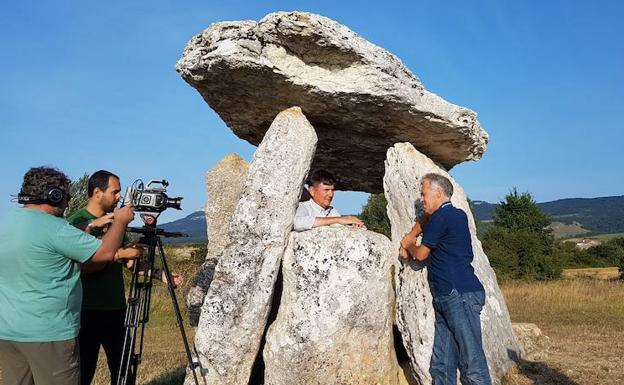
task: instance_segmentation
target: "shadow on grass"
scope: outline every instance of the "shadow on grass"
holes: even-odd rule
[[[179,367],[169,372],[165,373],[146,383],[146,385],[182,385],[184,381],[186,373],[186,366],[179,366]]]
[[[542,362],[537,362],[522,360],[520,360],[518,364],[519,373],[532,380],[534,384],[539,385],[580,385],[557,369],[552,368]]]

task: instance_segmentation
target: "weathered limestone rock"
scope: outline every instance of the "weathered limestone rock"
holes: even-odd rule
[[[299,105],[318,133],[318,146],[313,165],[331,171],[339,178],[337,189],[382,193],[383,162],[387,148],[398,142],[409,142],[432,159],[448,168],[463,161],[480,159],[487,145],[488,135],[480,126],[473,111],[450,103],[425,89],[419,79],[395,56],[364,39],[346,27],[326,17],[301,12],[267,14],[260,22],[248,21],[215,23],[189,42],[175,68],[189,84],[196,88],[212,109],[216,111],[236,135],[254,144],[259,144],[276,113],[292,105]]]
[[[298,384],[315,385],[384,384],[407,384],[405,377],[397,362],[393,341],[394,295],[392,285],[391,269],[394,254],[391,242],[384,236],[373,232],[340,226],[318,228],[300,233],[292,233],[282,263],[283,289],[278,315],[268,331],[264,351],[265,373],[265,385],[285,385]]]
[[[207,233],[209,241],[207,248],[207,259],[212,258],[218,258],[226,246],[229,242],[228,229],[231,218],[242,193],[249,169],[248,163],[237,154],[230,154],[225,157],[214,167],[206,173],[206,182],[208,198],[205,210],[207,225]]]
[[[313,128],[299,109],[294,107],[282,112],[277,116],[257,150],[251,163],[244,189],[231,221],[229,232],[230,242],[224,251],[216,268],[214,279],[206,296],[195,338],[195,342],[203,369],[203,375],[207,385],[247,384],[254,360],[258,352],[270,307],[274,284],[289,234],[303,183],[310,166],[317,138]]]
[[[512,325],[514,333],[522,347],[524,353],[522,358],[532,360],[544,360],[548,355],[548,350],[550,346],[550,340],[548,336],[544,335],[539,327],[532,323],[513,323]]]
[[[205,210],[208,240],[206,260],[200,268],[193,279],[193,286],[187,295],[186,303],[191,326],[197,326],[204,299],[213,278],[216,265],[219,257],[229,242],[228,229],[231,218],[242,192],[249,168],[248,163],[237,154],[229,154],[206,174],[206,180],[208,199]]]
[[[464,191],[445,170],[417,150],[410,143],[400,143],[389,149],[386,162],[386,173],[384,177],[384,188],[388,204],[387,208],[392,227],[392,240],[397,250],[401,237],[410,230],[416,218],[423,214],[420,198],[420,179],[425,173],[434,172],[447,176],[454,185],[452,204],[468,213],[469,224],[472,240],[475,272],[485,288],[487,297],[481,316],[484,348],[493,379],[497,384],[505,371],[514,365],[512,359],[520,356],[520,349],[513,333],[509,316],[504,299],[497,284],[496,277],[476,235],[476,228]],[[415,261],[403,262],[397,258],[395,263],[396,281],[397,323],[410,358],[415,376],[424,384],[430,384],[429,365],[432,350],[434,334],[434,314],[431,302],[431,297],[424,264]]]
[[[206,294],[210,286],[213,279],[215,270],[217,263],[217,259],[213,258],[208,258],[200,267],[193,279],[193,285],[188,292],[186,299],[187,312],[190,325],[195,327],[199,324],[199,319]]]

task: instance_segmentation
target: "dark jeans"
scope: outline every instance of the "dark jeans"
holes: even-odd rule
[[[125,309],[113,310],[94,310],[82,309],[81,316],[81,327],[79,335],[81,372],[81,385],[89,385],[93,378],[96,370],[100,346],[104,347],[111,378],[111,384],[116,384],[120,363],[123,346]]]
[[[431,360],[430,371],[433,381],[433,385],[457,385],[457,370],[459,367],[462,384],[467,385],[491,385],[491,380],[482,344],[480,317],[481,310],[485,303],[485,293],[481,291],[475,292],[460,293],[454,288],[449,295],[434,297],[433,304],[435,311],[435,332],[433,353]]]

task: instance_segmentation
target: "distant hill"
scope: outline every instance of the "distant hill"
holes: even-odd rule
[[[539,207],[552,216],[554,222],[558,222],[564,225],[582,228],[588,230],[594,234],[617,233],[624,232],[624,196],[613,196],[611,197],[587,198],[574,198],[564,199],[548,202],[538,203]],[[475,215],[479,221],[487,221],[491,219],[498,204],[494,204],[482,201],[473,201],[473,205],[475,210]]]
[[[207,243],[207,228],[204,211],[196,211],[185,217],[174,221],[162,224],[158,226],[166,231],[175,232],[181,232],[189,235],[189,238],[169,238],[163,239],[163,243]]]
[[[624,233],[624,196],[616,196],[612,197],[588,198],[574,198],[557,200],[538,204],[542,209],[553,217],[555,232],[561,235],[570,236],[589,233],[594,234]],[[177,231],[187,233],[190,238],[166,239],[165,243],[200,243],[207,242],[205,215],[203,211],[196,211],[184,218],[160,225],[165,231]],[[475,215],[479,221],[490,221],[498,204],[478,200],[472,202],[475,210]]]

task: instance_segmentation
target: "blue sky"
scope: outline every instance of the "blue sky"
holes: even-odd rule
[[[459,165],[450,171],[473,199],[499,201],[512,187],[531,192],[539,202],[571,197],[592,197],[624,194],[622,105],[624,101],[624,28],[621,19],[624,3],[620,1],[374,1],[149,1],[47,1],[3,2],[0,13],[0,121],[1,143],[0,216],[13,206],[10,195],[18,192],[24,172],[31,166],[54,165],[75,178],[102,168],[118,173],[125,187],[135,179],[168,178],[171,195],[184,195],[183,212],[165,211],[161,223],[184,216],[202,207],[206,198],[203,174],[227,154],[235,151],[250,161],[255,147],[235,137],[192,87],[186,84],[173,68],[188,40],[216,21],[258,19],[273,11],[308,11],[330,17],[399,57],[422,81],[426,88],[451,102],[474,109],[491,139],[483,160]],[[360,193],[341,193],[334,202],[342,212],[358,213],[367,195]]]

